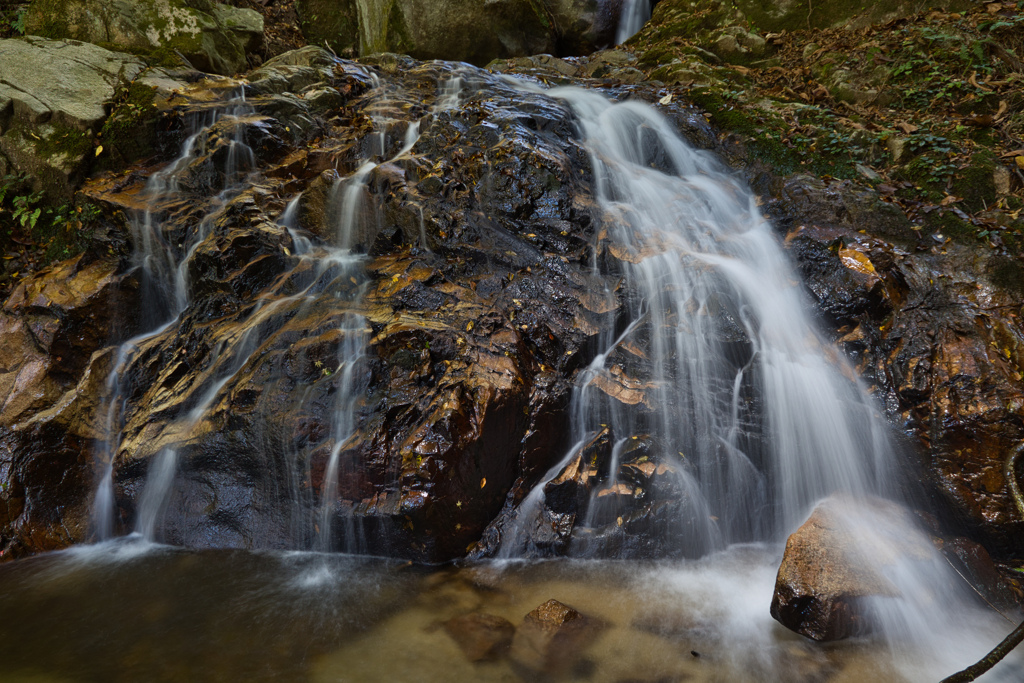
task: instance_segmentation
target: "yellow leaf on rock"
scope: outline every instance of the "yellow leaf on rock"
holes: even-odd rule
[[[98,145],[95,151],[95,156],[97,156],[97,157],[102,153],[103,149],[104,149],[102,145]]]
[[[875,269],[869,258],[864,254],[854,249],[848,248],[844,248],[839,250],[839,256],[842,263],[845,267],[865,275],[872,276],[877,276]]]

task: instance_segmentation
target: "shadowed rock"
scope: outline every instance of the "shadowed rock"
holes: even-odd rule
[[[459,646],[468,660],[473,662],[500,659],[508,650],[515,633],[515,626],[504,618],[484,613],[473,613],[450,619],[444,623],[445,630]]]

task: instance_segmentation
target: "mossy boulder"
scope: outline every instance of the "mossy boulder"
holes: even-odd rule
[[[387,52],[407,54],[422,59],[442,59],[484,65],[493,60],[542,53],[561,55],[585,53],[614,42],[614,33],[621,10],[622,0],[460,0],[298,0],[297,6],[304,35],[310,44],[328,44],[340,54],[366,55]]]
[[[116,0],[109,2],[102,0],[35,0],[29,7],[25,20],[26,32],[56,39],[73,39],[123,49],[146,57],[153,63],[171,64],[179,61],[178,55],[183,56],[196,68],[209,73],[232,74],[245,70],[247,63],[246,55],[261,46],[264,20],[256,11],[200,0]]]
[[[42,191],[53,199],[69,199],[94,154],[96,134],[107,114],[106,106],[114,97],[116,91],[132,81],[145,67],[139,59],[129,54],[112,52],[94,45],[30,37],[0,41],[0,64],[4,65],[0,85],[0,175],[15,173],[31,176],[34,191]]]

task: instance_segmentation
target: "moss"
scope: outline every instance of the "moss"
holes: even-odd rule
[[[964,198],[964,204],[970,212],[974,212],[984,210],[994,205],[997,199],[994,177],[994,172],[999,162],[995,155],[990,150],[982,150],[973,155],[968,167],[958,172],[953,184],[953,191],[956,195]]]
[[[1002,256],[991,259],[988,269],[988,274],[992,284],[1020,296],[1024,296],[1024,266],[1017,260]]]
[[[98,160],[102,169],[131,163],[152,154],[155,134],[155,116],[156,108],[153,103],[156,93],[154,88],[136,82],[118,93],[114,110],[106,120],[99,136],[105,152]]]
[[[129,45],[123,45],[99,41],[98,46],[111,51],[129,53],[138,57],[149,66],[178,67],[182,66],[182,59],[170,46],[148,47]]]
[[[963,244],[975,242],[978,236],[977,228],[971,224],[961,219],[952,212],[944,210],[937,210],[926,215],[924,223],[926,228],[933,232],[938,233],[950,238],[954,241]]]
[[[24,138],[31,141],[38,157],[49,158],[64,154],[68,159],[75,159],[91,151],[93,147],[93,138],[91,134],[73,127],[58,123],[51,123],[45,127],[50,129],[47,134],[41,137],[33,136]]]

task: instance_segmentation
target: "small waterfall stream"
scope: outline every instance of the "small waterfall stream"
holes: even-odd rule
[[[621,44],[638,32],[651,17],[653,3],[652,0],[625,0],[616,34],[616,43]]]
[[[252,151],[245,145],[238,119],[250,113],[242,91],[227,94],[225,106],[212,109],[202,120],[192,122],[192,133],[185,138],[180,156],[165,168],[153,174],[147,183],[143,193],[148,208],[132,216],[130,220],[134,245],[133,264],[140,274],[144,306],[138,313],[143,327],[150,326],[149,330],[128,340],[120,346],[107,382],[106,438],[100,446],[100,471],[93,510],[93,527],[98,540],[110,538],[114,532],[114,509],[113,472],[124,419],[124,399],[127,389],[124,383],[124,371],[136,350],[172,327],[189,301],[188,261],[212,229],[214,213],[233,195],[243,188],[246,176],[255,166]],[[214,200],[207,216],[177,244],[163,229],[162,213],[180,199],[180,176],[188,171],[190,164],[202,153],[205,136],[219,123],[227,137],[228,155],[223,165],[223,189]],[[176,469],[176,453],[169,451],[162,454],[153,469],[155,481],[148,487],[138,530],[151,539],[157,513],[165,504]],[[191,415],[187,419],[192,424],[202,416]]]

